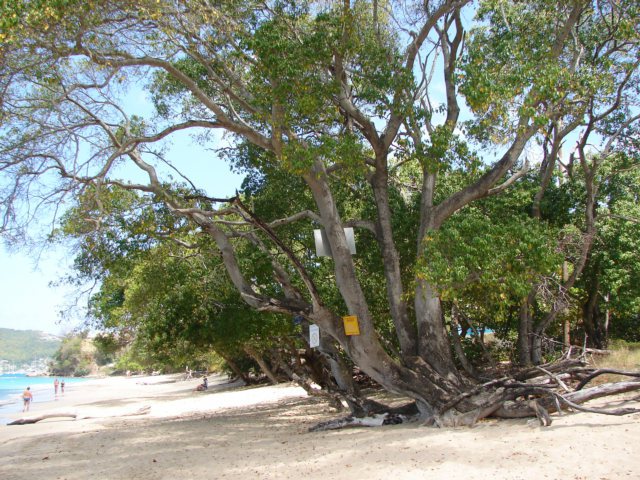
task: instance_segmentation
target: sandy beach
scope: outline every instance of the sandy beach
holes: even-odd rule
[[[473,428],[438,429],[407,425],[308,433],[309,427],[338,415],[294,385],[247,387],[231,383],[222,377],[211,377],[211,389],[206,392],[194,392],[199,380],[176,381],[177,376],[157,376],[100,379],[70,386],[58,401],[32,404],[30,417],[51,413],[76,413],[78,418],[50,418],[32,425],[0,426],[0,478],[5,480],[22,479],[228,479],[423,479],[594,479],[640,478],[640,413],[624,417],[602,416],[588,413],[555,415],[552,427],[542,428],[527,420],[483,421]],[[148,413],[140,416],[122,416],[136,411],[142,407],[149,407]]]

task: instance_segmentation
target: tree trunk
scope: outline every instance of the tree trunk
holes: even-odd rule
[[[458,383],[457,370],[455,366],[449,340],[444,323],[440,298],[436,294],[432,287],[425,280],[417,279],[416,284],[415,309],[418,328],[419,346],[419,356],[433,367],[436,372],[453,383]]]
[[[567,317],[563,323],[563,340],[564,348],[566,349],[570,348],[571,343],[570,338],[570,321]],[[562,265],[562,276],[563,282],[567,282],[569,278],[568,263],[565,259]]]
[[[606,307],[605,314],[603,329],[604,340],[605,342],[605,346],[608,347],[609,342],[608,331],[609,333],[610,316],[609,301],[610,297],[608,292],[605,296]]]
[[[326,173],[321,162],[316,162],[313,173],[304,176],[318,207],[332,252],[336,282],[349,314],[357,316],[360,324],[360,335],[347,336],[343,330],[341,318],[333,312],[321,305],[316,305],[309,318],[336,339],[360,368],[389,391],[400,392],[427,405],[437,405],[452,393],[458,393],[460,384],[443,323],[439,299],[429,287],[419,301],[416,313],[423,328],[418,334],[423,342],[423,358],[405,358],[404,365],[400,364],[385,351],[379,340],[367,301],[356,273],[337,208],[326,180]]]
[[[254,348],[249,346],[244,347],[246,353],[257,362],[260,368],[270,381],[275,385],[279,383],[279,381],[267,363],[264,359]]]
[[[475,369],[466,356],[465,352],[464,352],[459,332],[460,324],[458,317],[458,313],[456,305],[454,304],[451,311],[451,335],[453,346],[456,356],[462,367],[470,376],[475,377],[478,375]]]
[[[249,379],[247,376],[229,356],[221,353],[218,351],[217,353],[223,358],[225,362],[237,377],[241,378],[244,382],[246,384],[250,383]]]
[[[565,318],[564,322],[563,323],[563,345],[565,349],[565,350],[570,348],[571,346],[571,323],[569,318]]]
[[[602,314],[599,303],[599,294],[598,289],[599,285],[599,281],[596,277],[589,284],[587,292],[588,296],[583,308],[583,324],[591,346],[597,349],[606,349],[606,341],[604,324],[607,318]]]
[[[528,298],[522,302],[519,313],[518,346],[518,358],[520,366],[528,366],[532,364],[531,355],[531,346],[532,324],[530,316],[530,307]]]
[[[319,349],[326,360],[330,368],[331,374],[337,385],[338,389],[349,397],[360,397],[360,392],[353,380],[352,368],[348,367],[344,360],[340,355],[333,339],[321,336]],[[350,404],[351,409],[356,408]]]
[[[394,242],[391,224],[392,214],[389,204],[388,191],[388,177],[386,168],[379,167],[371,182],[375,197],[378,214],[377,230],[378,242],[381,246],[381,254],[383,262],[386,281],[387,293],[391,317],[393,319],[402,356],[407,357],[415,356],[417,354],[415,329],[410,322],[402,282],[400,262],[400,257]],[[386,164],[386,159],[377,161],[381,164]]]
[[[531,351],[531,360],[532,364],[537,365],[541,364],[543,361],[542,339],[543,339],[542,335],[534,334],[531,342],[532,346]]]

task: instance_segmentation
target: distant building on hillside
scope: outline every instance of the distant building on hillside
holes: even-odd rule
[[[44,358],[39,358],[27,363],[17,364],[0,358],[0,375],[5,374],[11,374],[15,373],[26,374],[34,376],[44,376],[49,374],[49,363],[52,359],[42,357]]]
[[[16,365],[6,360],[0,360],[0,374],[3,374],[14,373],[16,369]]]

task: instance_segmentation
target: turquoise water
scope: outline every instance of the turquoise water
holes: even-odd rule
[[[30,387],[33,395],[33,402],[31,406],[31,410],[35,410],[38,403],[43,402],[55,401],[54,387],[53,384],[55,377],[28,377],[23,374],[5,374],[0,376],[0,424],[6,424],[8,420],[5,416],[17,412],[21,412],[23,407],[21,397],[22,392],[28,387]],[[64,379],[66,386],[87,381],[83,378],[65,378]],[[63,381],[63,377],[58,377],[59,381]]]

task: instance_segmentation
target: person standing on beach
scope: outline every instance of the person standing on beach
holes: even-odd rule
[[[64,395],[65,386],[65,382],[64,379],[63,379],[60,384],[61,392],[62,395]]]
[[[30,404],[33,399],[33,396],[30,390],[30,387],[27,387],[25,391],[23,392],[22,396],[24,404],[23,408],[23,412],[28,411],[29,411]]]
[[[54,387],[55,395],[57,398],[59,386],[59,381],[57,377],[54,381]]]

